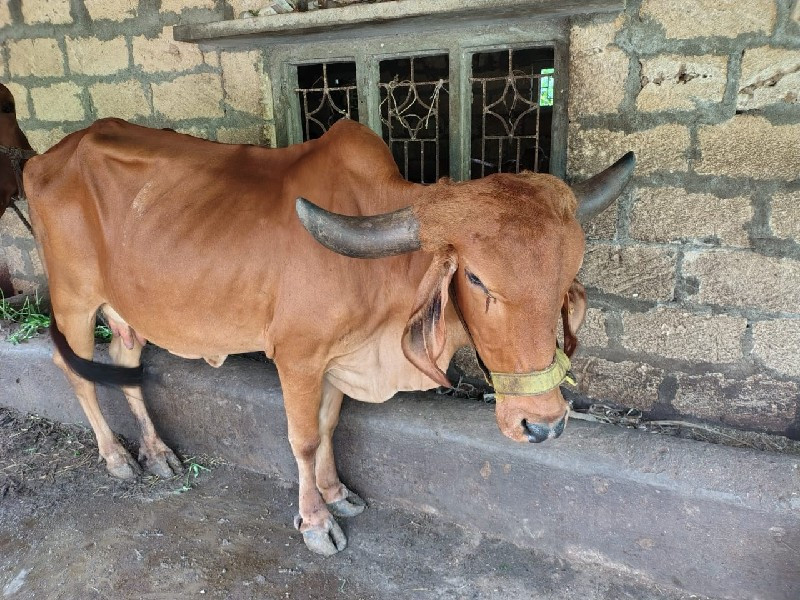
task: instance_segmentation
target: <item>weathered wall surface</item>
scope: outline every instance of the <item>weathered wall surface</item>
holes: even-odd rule
[[[201,52],[196,45],[176,42],[172,39],[172,25],[219,20],[233,17],[233,4],[215,0],[0,0],[0,78],[16,97],[18,122],[37,151],[45,151],[69,133],[83,128],[98,118],[113,116],[151,127],[170,127],[178,131],[225,142],[271,144],[274,136],[270,87],[263,74],[261,51]],[[11,210],[0,219],[0,264],[7,263],[15,290],[28,293],[45,281],[32,238]]]
[[[800,180],[800,7],[791,1],[757,0],[745,4],[731,0],[629,0],[625,14],[573,21],[571,38],[569,174],[576,179],[593,173],[630,148],[639,158],[635,181],[615,210],[609,210],[592,226],[581,278],[588,287],[592,306],[582,338],[584,346],[577,364],[583,392],[598,399],[624,403],[661,417],[683,416],[800,436]]]
[[[581,376],[581,392],[599,400],[639,407],[654,417],[687,417],[800,436],[800,107],[800,0],[630,0],[624,14],[573,20],[570,44],[569,176],[576,180],[597,171],[631,148],[639,160],[634,183],[616,207],[592,224],[581,278],[589,289],[591,306],[575,366]],[[148,126],[165,127],[225,142],[272,143],[272,104],[261,51],[202,52],[194,45],[172,41],[172,25],[220,20],[266,4],[251,0],[13,0],[0,3],[0,77],[16,95],[20,124],[39,151],[102,116],[119,116]],[[0,264],[5,257],[18,291],[30,291],[43,279],[31,238],[10,210],[0,221]]]

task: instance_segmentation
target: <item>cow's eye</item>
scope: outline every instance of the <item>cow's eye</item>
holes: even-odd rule
[[[488,291],[486,287],[480,279],[470,271],[465,269],[465,274],[467,278],[470,283],[481,288],[484,292]]]

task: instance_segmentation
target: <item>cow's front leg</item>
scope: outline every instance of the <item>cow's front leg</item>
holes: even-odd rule
[[[343,393],[326,380],[323,382],[322,399],[319,415],[319,421],[320,443],[316,453],[316,484],[332,514],[336,517],[352,517],[361,513],[366,506],[365,502],[355,493],[350,490],[340,481],[336,467],[332,439],[334,430],[338,423],[341,406],[343,398]]]
[[[305,543],[310,550],[325,555],[332,555],[344,549],[347,542],[345,535],[329,510],[316,484],[315,467],[316,457],[321,441],[319,425],[320,408],[322,403],[322,374],[313,378],[306,373],[298,374],[296,372],[288,373],[276,360],[281,380],[287,417],[289,441],[298,466],[299,480],[299,514],[295,520],[296,527],[301,531]]]

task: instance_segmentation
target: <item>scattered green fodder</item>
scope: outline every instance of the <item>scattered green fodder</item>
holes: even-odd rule
[[[210,472],[209,468],[202,465],[193,458],[188,458],[184,460],[186,467],[186,476],[182,487],[175,491],[175,493],[183,493],[193,489],[195,481],[203,471]]]
[[[50,326],[51,318],[38,295],[25,298],[20,306],[15,307],[0,293],[0,320],[5,320],[17,324],[17,328],[4,339],[8,342],[15,345],[32,338],[42,331]],[[98,325],[95,329],[95,337],[98,341],[111,342],[112,332],[106,325]]]

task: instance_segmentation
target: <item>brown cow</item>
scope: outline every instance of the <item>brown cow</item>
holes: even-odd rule
[[[4,212],[20,194],[21,172],[26,160],[35,154],[26,137],[19,127],[16,117],[15,101],[13,96],[6,86],[0,84],[0,217]]]
[[[476,181],[421,186],[403,180],[385,143],[366,127],[343,119],[320,139],[283,149],[218,144],[175,133],[148,129],[116,120],[103,120],[66,138],[44,155],[30,160],[24,175],[36,236],[49,278],[53,311],[64,337],[54,330],[59,350],[54,359],[65,369],[92,426],[110,473],[131,478],[139,467],[116,440],[100,412],[91,380],[119,381],[142,428],[140,458],[155,474],[171,475],[180,464],[157,435],[143,403],[137,377],[142,347],[148,340],[180,356],[205,359],[217,367],[228,354],[262,349],[277,365],[285,400],[290,444],[298,465],[300,491],[298,525],[309,548],[328,555],[345,548],[346,540],[334,517],[361,513],[365,503],[339,481],[331,441],[344,394],[366,402],[383,402],[401,390],[428,389],[449,383],[442,371],[457,348],[472,341],[491,372],[497,393],[496,416],[501,431],[512,440],[538,442],[561,434],[569,410],[558,388],[570,363],[555,341],[560,310],[570,353],[585,310],[585,294],[575,278],[583,258],[584,238],[576,213],[583,219],[611,204],[631,175],[632,154],[574,191],[557,178],[542,174],[495,175]],[[94,346],[92,330],[98,308],[105,313],[115,333],[110,352],[118,367],[91,362]]]

